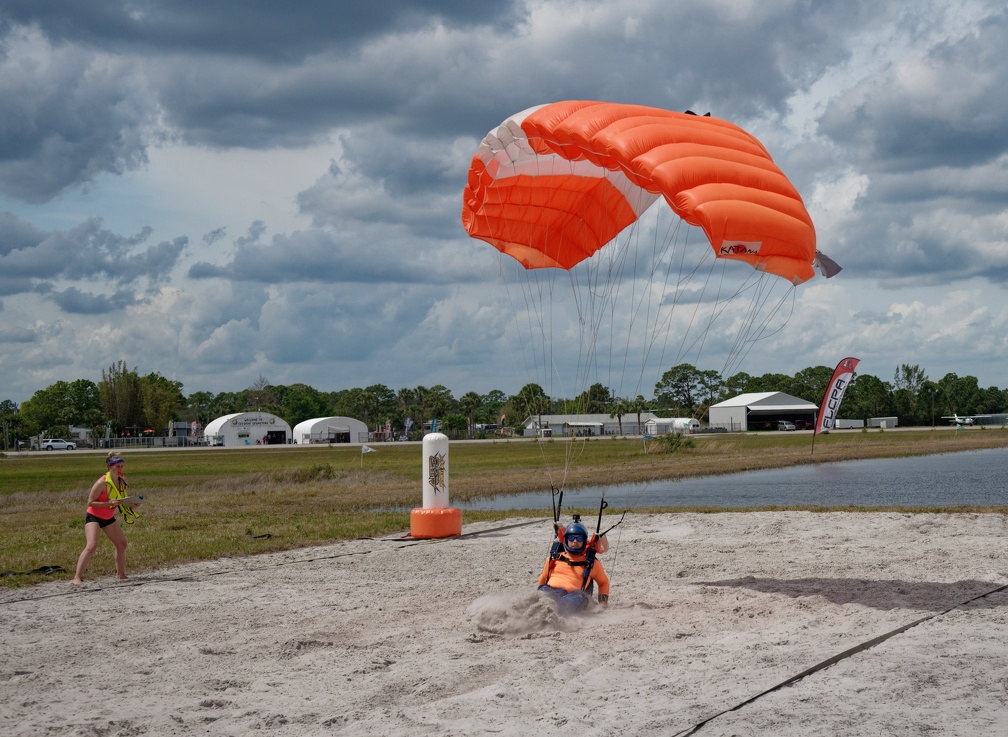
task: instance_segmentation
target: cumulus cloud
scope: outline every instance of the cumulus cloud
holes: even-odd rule
[[[189,242],[183,237],[149,246],[145,244],[152,234],[148,227],[131,236],[123,236],[104,228],[100,218],[93,218],[65,231],[44,232],[27,227],[17,218],[9,216],[0,220],[0,239],[8,232],[20,240],[19,247],[0,253],[0,268],[8,280],[20,277],[26,280],[54,280],[89,281],[105,279],[124,285],[140,281],[156,284],[164,281],[174,268]]]
[[[1008,100],[998,92],[1008,83],[1008,69],[996,50],[1008,43],[1008,14],[1002,9],[962,37],[927,48],[887,67],[883,72],[859,83],[831,103],[822,118],[820,129],[834,139],[848,142],[860,165],[872,171],[901,172],[944,167],[964,168],[991,163],[1003,155],[1008,147],[1008,131],[1002,123],[1008,114]]]
[[[101,172],[119,173],[142,166],[147,161],[146,148],[158,134],[159,107],[138,66],[132,60],[71,43],[54,44],[34,26],[8,28],[0,37],[0,94],[5,112],[0,121],[0,193],[29,202],[45,202],[71,187],[89,184]]]
[[[972,344],[991,353],[959,370],[997,371],[1007,352],[981,323],[1004,325],[1003,290],[1008,271],[1008,173],[1005,46],[1008,10],[979,0],[883,3],[718,2],[688,5],[654,1],[521,0],[492,4],[443,0],[385,0],[343,7],[301,2],[47,3],[13,0],[0,7],[0,344],[0,382],[23,398],[53,378],[100,377],[109,339],[149,369],[184,379],[186,391],[235,389],[265,375],[276,384],[302,382],[333,389],[377,383],[399,386],[441,383],[458,390],[520,387],[530,377],[529,344],[514,327],[524,307],[519,277],[505,272],[493,248],[467,238],[458,219],[468,164],[482,136],[507,116],[532,105],[559,99],[604,99],[705,112],[737,122],[758,136],[807,201],[824,251],[845,266],[840,278],[801,287],[781,306],[787,325],[745,350],[745,371],[787,373],[833,361],[837,349],[862,355],[862,369],[887,378],[897,363],[918,363],[940,375]],[[735,334],[729,325],[708,331],[699,354],[686,354],[704,368],[719,368]],[[584,315],[557,305],[551,340],[576,355]],[[663,300],[702,309],[712,304],[712,287],[691,281]],[[666,324],[667,360],[690,333],[688,322]],[[625,278],[624,295],[657,288]],[[605,378],[650,389],[655,380]]]

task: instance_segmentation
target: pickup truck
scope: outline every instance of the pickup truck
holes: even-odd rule
[[[48,451],[59,449],[62,450],[73,450],[76,448],[76,444],[72,442],[56,438],[51,438],[42,440],[41,449]]]

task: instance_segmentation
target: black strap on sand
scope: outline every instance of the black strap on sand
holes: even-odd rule
[[[65,571],[60,565],[46,565],[38,568],[27,571],[6,571],[0,572],[0,577],[4,577],[23,576],[40,574],[41,575],[51,575],[51,574]]]
[[[733,706],[716,713],[677,733],[672,737],[684,737],[695,734],[706,724],[715,719],[732,711],[736,711],[766,695],[799,681],[806,677],[854,655],[877,645],[920,624],[945,614],[983,598],[1007,590],[1008,583],[999,587],[949,607],[944,610],[916,620],[851,648],[829,658]]]

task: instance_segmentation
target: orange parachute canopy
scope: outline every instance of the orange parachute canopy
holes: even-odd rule
[[[717,257],[739,260],[798,284],[812,277],[817,254],[815,228],[798,192],[756,138],[731,123],[715,118],[634,105],[568,100],[531,108],[510,118],[485,137],[472,161],[463,195],[462,222],[470,236],[484,240],[530,269],[551,267],[569,269],[607,245],[661,196],[683,221],[703,229]]]

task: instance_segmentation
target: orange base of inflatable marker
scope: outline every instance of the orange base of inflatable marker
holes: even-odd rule
[[[437,509],[415,508],[411,512],[410,518],[411,524],[411,536],[418,539],[451,537],[461,534],[462,526],[462,514],[460,509],[454,508],[441,508]]]

